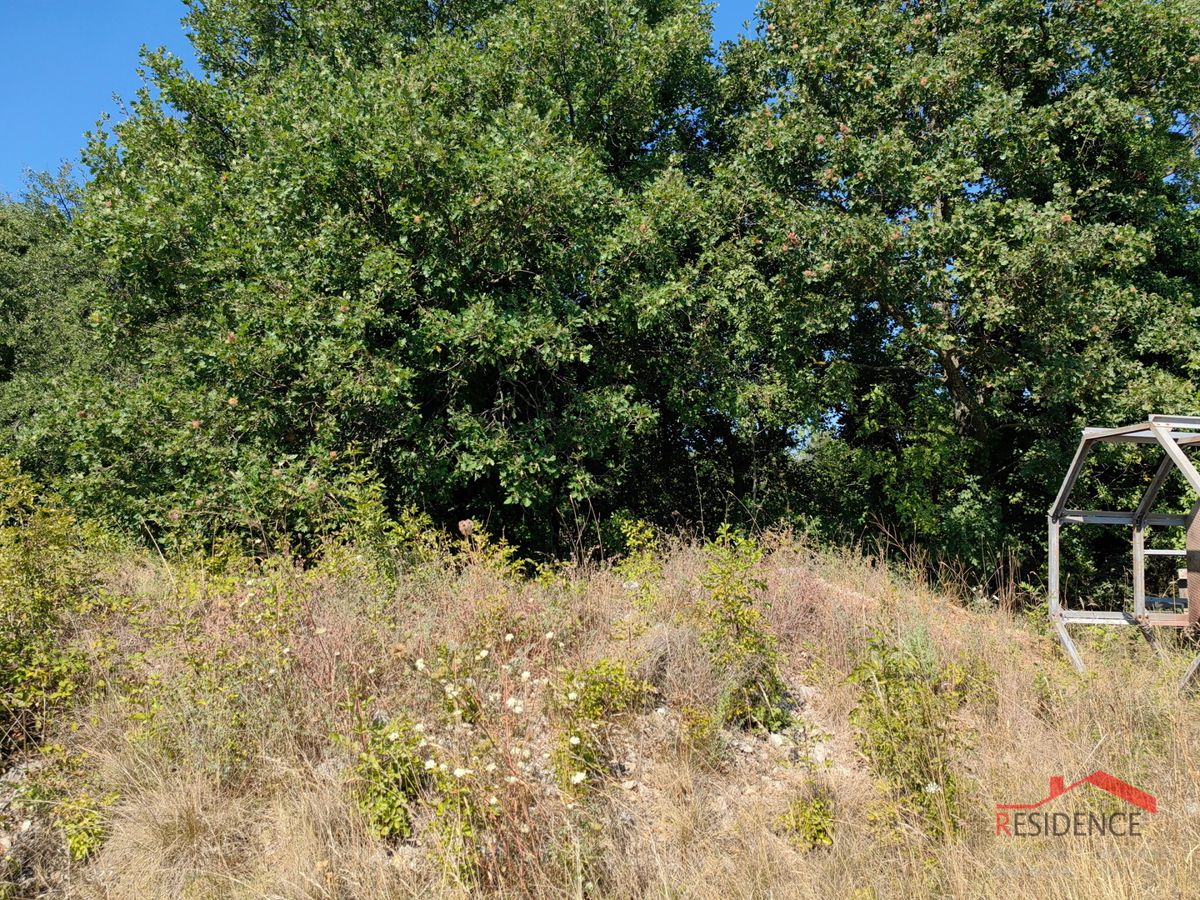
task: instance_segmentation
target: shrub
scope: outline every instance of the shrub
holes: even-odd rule
[[[713,543],[707,548],[708,568],[700,582],[709,594],[699,609],[701,640],[726,680],[726,687],[720,703],[720,720],[743,727],[762,727],[773,732],[787,726],[791,720],[785,685],[779,672],[777,643],[756,603],[767,583],[756,572],[764,553],[755,542],[723,525]]]
[[[862,686],[858,703],[851,715],[851,723],[859,728],[858,745],[901,808],[920,816],[943,838],[958,832],[958,812],[965,792],[953,769],[958,754],[965,749],[966,741],[956,728],[951,716],[965,700],[967,672],[960,664],[940,665],[927,641],[917,637],[898,644],[877,630],[848,680]]]
[[[83,654],[63,646],[59,608],[78,599],[79,574],[72,563],[77,539],[74,520],[54,496],[46,494],[12,461],[0,458],[0,756],[39,735],[51,714],[73,696],[85,670]]]

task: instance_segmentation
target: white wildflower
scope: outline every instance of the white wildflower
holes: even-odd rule
[[[488,656],[488,650],[483,649],[478,652],[477,657],[480,661],[484,659]]]
[[[425,668],[425,663],[423,658],[418,658],[415,662],[415,666],[418,671],[423,671]]]
[[[924,785],[924,792],[928,794],[933,794],[941,792],[941,786],[933,781]]]
[[[514,707],[514,713],[518,714],[522,714],[524,710],[523,705],[519,704]]]
[[[455,769],[453,774],[457,778],[463,778],[472,774],[472,770],[460,767]]]
[[[507,708],[512,708],[516,705],[518,701],[515,697],[511,697],[506,700],[505,704]]]
[[[586,772],[575,772],[571,777],[571,784],[579,784],[586,780],[587,776]]]
[[[497,767],[495,763],[489,763],[485,768],[485,772],[491,773],[495,771]]]
[[[399,740],[400,736],[399,732],[391,732],[388,736],[390,741],[395,742]]]
[[[490,796],[488,799],[488,803],[491,805],[496,805],[499,803],[498,799],[494,796]]]
[[[420,733],[424,733],[425,727],[422,723],[418,723],[413,726],[413,731]]]
[[[548,641],[553,639],[555,635],[554,631],[550,631],[546,633],[545,637]]]
[[[580,744],[580,739],[578,736],[572,735],[569,740],[569,744],[576,746]]]
[[[514,635],[511,633],[506,633],[505,637],[504,638],[505,642],[510,642],[514,639]]]
[[[523,671],[520,676],[522,681],[529,681],[532,674],[528,671]]]
[[[569,692],[567,698],[570,702],[578,699],[578,696],[576,692]]]
[[[434,759],[430,758],[425,761],[424,767],[427,771],[431,771],[437,768],[437,764]]]

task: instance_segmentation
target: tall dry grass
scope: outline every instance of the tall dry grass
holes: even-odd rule
[[[75,863],[57,849],[47,825],[36,853],[30,840],[10,894],[119,898],[381,898],[514,896],[546,898],[980,898],[1012,893],[1047,898],[1195,897],[1200,894],[1200,707],[1173,687],[1190,651],[1179,645],[1160,658],[1128,633],[1098,632],[1079,636],[1092,674],[1075,676],[1031,616],[964,606],[919,577],[866,554],[821,550],[790,534],[764,535],[762,603],[794,710],[793,725],[777,736],[707,721],[728,685],[700,638],[706,548],[681,539],[665,545],[637,580],[619,566],[563,567],[532,578],[518,573],[492,545],[470,538],[460,550],[401,567],[397,574],[342,547],[310,567],[285,560],[163,563],[125,558],[104,575],[104,604],[74,625],[93,657],[90,698],[56,734],[60,757],[79,758],[92,794],[117,797],[100,808],[105,827],[89,859]],[[847,679],[880,637],[942,664],[968,666],[976,686],[955,709],[950,726],[963,742],[953,772],[968,791],[955,834],[942,838],[906,806],[862,752],[851,714],[864,687]],[[1140,838],[1012,839],[994,834],[995,804],[1039,801],[1055,774],[1072,782],[1101,768],[1157,796],[1159,805]],[[402,721],[421,724],[426,753],[471,774],[414,800],[409,837],[376,838],[354,792],[372,727]],[[555,768],[556,750],[576,723],[563,708],[565,685],[603,659],[653,686],[637,705],[605,716],[596,729],[602,766],[576,787]],[[800,841],[786,818],[795,801],[826,797],[832,810],[831,845]],[[453,714],[442,680],[470,692],[486,707],[471,721]],[[1104,809],[1105,796],[1080,792],[1070,802]],[[434,677],[439,653],[461,668]]]

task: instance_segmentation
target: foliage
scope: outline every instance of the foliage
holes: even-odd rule
[[[604,729],[614,716],[638,710],[645,702],[651,691],[651,685],[633,675],[623,661],[604,658],[581,671],[569,674],[564,678],[559,691],[558,706],[562,732],[553,760],[561,787],[570,794],[578,794],[585,790],[593,780],[608,768]]]
[[[314,534],[354,520],[354,506],[378,483],[392,508],[416,505],[451,523],[477,510],[524,544],[550,545],[559,509],[596,494],[621,473],[628,448],[650,429],[657,413],[629,382],[641,348],[630,262],[648,242],[643,194],[675,179],[697,149],[697,96],[710,77],[707,16],[698,2],[467,2],[444,8],[406,0],[367,3],[301,1],[282,14],[249,2],[192,4],[187,22],[210,78],[185,73],[177,59],[152,52],[145,57],[147,86],[122,124],[96,131],[86,155],[92,176],[76,231],[108,275],[93,299],[95,328],[110,360],[104,374],[79,373],[47,397],[47,405],[21,435],[20,453],[47,472],[67,475],[71,500],[160,535],[182,530],[206,535],[229,524],[262,541]]]
[[[858,703],[851,714],[851,722],[859,729],[858,744],[887,790],[906,809],[917,814],[945,839],[957,833],[965,796],[964,786],[956,770],[958,756],[967,746],[952,717],[964,701],[967,672],[958,664],[940,665],[927,638],[916,632],[906,641],[896,642],[877,630],[848,680],[861,686]]]
[[[365,815],[375,837],[383,838],[408,838],[412,827],[410,808],[425,787],[433,781],[434,775],[427,770],[418,751],[427,743],[413,727],[413,723],[406,716],[398,716],[387,722],[372,724],[363,733],[363,745],[353,769],[356,780],[352,795]]]
[[[783,383],[811,398],[812,417],[798,466],[799,488],[836,527],[859,531],[878,519],[981,569],[1010,545],[1028,559],[1042,544],[1040,513],[1049,503],[1083,425],[1132,422],[1150,411],[1195,413],[1199,332],[1195,315],[1197,161],[1194,138],[1200,105],[1200,13],[1193,1],[1092,3],[959,0],[938,4],[773,0],[762,6],[758,38],[725,48],[736,149],[727,153],[714,184],[737,198],[751,227],[726,239],[756,267],[758,315],[773,324],[759,349]]]
[[[58,743],[41,747],[43,766],[29,783],[21,786],[15,802],[20,807],[44,816],[54,828],[61,829],[68,851],[73,859],[81,860],[98,851],[108,836],[108,822],[106,810],[119,798],[116,792],[103,790],[95,766],[88,753],[72,753]]]
[[[144,55],[145,87],[121,122],[102,125],[88,142],[88,184],[37,176],[24,201],[0,200],[0,394],[4,449],[84,513],[102,513],[162,547],[211,548],[230,532],[250,547],[307,551],[339,531],[386,541],[390,514],[416,508],[442,527],[472,516],[529,552],[557,553],[581,535],[608,517],[711,532],[717,520],[756,524],[803,513],[827,532],[858,537],[877,526],[966,565],[980,582],[1012,563],[1021,582],[1042,556],[1041,516],[1084,424],[1117,424],[1153,411],[1194,412],[1200,343],[1193,288],[1199,276],[1196,139],[1200,94],[1200,14],[1195,1],[950,0],[937,6],[852,0],[770,0],[760,7],[757,33],[711,53],[709,12],[697,0],[548,0],[195,2],[186,17],[202,73],[161,51]],[[1063,553],[1088,578],[1118,582],[1104,537],[1071,536]],[[1132,495],[1142,463],[1128,447],[1106,456],[1107,473],[1132,476],[1116,500]]]
[[[783,680],[779,673],[777,644],[757,603],[767,584],[759,572],[763,551],[756,541],[723,525],[708,549],[708,570],[700,580],[708,595],[696,612],[700,616],[701,640],[726,680],[725,693],[721,703],[720,720],[745,727],[755,726],[778,732],[790,722],[789,705]]]
[[[56,176],[29,173],[26,195],[20,200],[0,195],[0,430],[20,429],[38,409],[48,381],[57,381],[69,371],[89,364],[91,349],[87,319],[91,297],[97,289],[98,260],[77,241],[73,223],[84,198],[85,188],[75,181],[73,169],[66,164]]]
[[[785,812],[780,818],[780,824],[790,841],[803,849],[808,850],[831,845],[833,841],[834,817],[834,808],[832,799],[827,795],[811,790],[797,796],[789,803]]]
[[[78,540],[73,518],[55,496],[47,494],[11,460],[0,458],[0,755],[40,735],[49,718],[73,696],[86,672],[86,658],[71,645],[61,626],[60,611],[79,601],[82,575],[74,566]]]

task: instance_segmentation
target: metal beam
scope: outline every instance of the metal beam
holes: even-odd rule
[[[1064,510],[1058,518],[1061,523],[1082,524],[1098,524],[1133,525],[1135,517],[1134,513],[1098,510]],[[1182,514],[1172,514],[1150,513],[1145,516],[1145,524],[1150,526],[1165,527],[1181,527],[1187,525],[1187,516]]]
[[[1151,426],[1155,436],[1179,469],[1193,490],[1200,494],[1200,475],[1184,452],[1175,442],[1163,426],[1155,424]]]
[[[1135,521],[1142,519],[1148,514],[1159,493],[1172,472],[1174,465],[1172,458],[1165,454],[1134,513]]]
[[[1052,618],[1060,614],[1060,522],[1053,516],[1048,516],[1048,527],[1049,531],[1048,546],[1048,599],[1049,613]]]
[[[1081,674],[1085,674],[1087,670],[1065,626],[1062,622],[1056,621],[1053,624],[1055,631],[1064,650],[1077,672]]]
[[[1200,429],[1200,416],[1169,415],[1161,414],[1153,414],[1149,416],[1150,423],[1160,423],[1175,426],[1190,427]]]
[[[1080,443],[1067,474],[1062,484],[1050,511],[1050,515],[1056,517],[1060,516],[1081,472],[1092,443],[1091,439],[1085,437]]]

